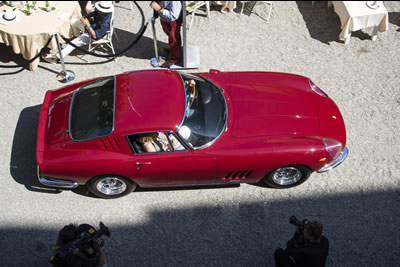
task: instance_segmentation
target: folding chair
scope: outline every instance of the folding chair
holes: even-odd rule
[[[268,22],[269,22],[271,15],[272,11],[273,1],[240,1],[242,4],[241,12],[240,15],[242,15],[245,3],[250,2],[252,2],[252,7],[250,13],[251,14],[253,12],[254,6],[258,4],[262,4],[266,6],[269,5],[269,9],[267,17],[265,20]],[[258,14],[257,15],[264,19],[263,17]]]
[[[105,44],[112,52],[112,54],[115,54],[115,51],[113,46],[112,39],[114,32],[114,12],[113,10],[110,24],[110,29],[102,39],[96,40],[92,39],[90,35],[89,36],[89,47],[88,51],[91,52],[97,48],[98,47],[104,47]],[[116,58],[114,57],[113,58],[116,62]]]
[[[189,27],[189,31],[191,27],[191,26],[193,22],[196,11],[201,7],[205,5],[206,6],[207,16],[209,19],[210,15],[210,6],[209,1],[185,1],[186,3],[186,10],[187,14],[192,13],[192,16],[191,21]]]

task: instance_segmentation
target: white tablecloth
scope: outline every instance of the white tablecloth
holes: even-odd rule
[[[339,15],[341,21],[342,29],[339,38],[343,40],[349,37],[353,31],[365,29],[373,27],[378,27],[378,32],[383,32],[388,30],[388,13],[386,9],[383,4],[377,9],[373,9],[367,6],[365,1],[332,1],[334,8],[335,12]]]
[[[48,12],[41,9],[45,6],[44,1],[38,1],[39,8],[31,13],[30,17],[20,11],[20,17],[16,23],[7,25],[0,24],[0,42],[12,47],[14,53],[21,54],[27,60],[31,59],[40,52],[41,49],[46,43],[52,34],[58,33],[68,37],[72,37],[70,22],[72,18],[81,18],[81,11],[78,2],[74,1],[49,1],[51,6],[55,8],[55,10]],[[34,71],[38,66],[40,59],[38,58],[30,64],[30,70]],[[57,45],[54,38],[48,47],[53,49],[57,48]],[[0,7],[0,12],[3,13],[3,10],[12,9],[8,6]],[[18,9],[25,10],[25,7],[17,6]],[[63,41],[60,37],[58,41]]]

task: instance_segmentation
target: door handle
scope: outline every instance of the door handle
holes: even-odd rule
[[[142,162],[136,162],[135,165],[149,165],[152,163],[150,162],[146,162],[140,163]]]

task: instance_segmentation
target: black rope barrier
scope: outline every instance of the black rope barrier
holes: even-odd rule
[[[0,68],[17,68],[21,67],[21,68],[31,63],[39,57],[47,46],[48,46],[50,42],[53,37],[53,35],[51,35],[47,42],[41,49],[37,55],[36,55],[31,59],[24,63],[20,65],[0,65]]]
[[[63,40],[70,45],[76,49],[86,54],[92,55],[92,56],[105,58],[116,57],[121,55],[132,48],[142,37],[147,28],[148,24],[148,22],[145,23],[145,17],[144,13],[142,9],[137,3],[136,1],[133,1],[138,8],[141,14],[142,18],[141,27],[138,33],[140,33],[139,34],[133,42],[127,47],[118,53],[105,55],[101,54],[98,54],[84,49],[74,44],[68,39],[62,35],[60,35]]]

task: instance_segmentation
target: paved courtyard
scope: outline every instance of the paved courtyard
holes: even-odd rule
[[[367,33],[354,32],[348,45],[339,40],[340,21],[333,9],[328,7],[326,2],[274,2],[270,23],[254,14],[240,16],[240,3],[233,13],[222,14],[218,6],[212,6],[211,17],[206,18],[201,11],[188,34],[188,44],[200,47],[201,68],[184,72],[208,71],[212,68],[224,71],[271,71],[293,73],[309,77],[335,101],[342,113],[346,124],[349,155],[345,162],[337,168],[324,174],[313,174],[306,183],[288,190],[277,190],[261,186],[244,184],[232,187],[184,188],[140,190],[120,199],[106,200],[93,197],[83,189],[60,191],[40,189],[35,174],[35,149],[38,118],[45,91],[65,86],[55,79],[62,66],[41,62],[37,71],[0,68],[0,120],[2,124],[0,134],[0,204],[0,266],[46,266],[58,231],[65,225],[71,223],[88,223],[98,227],[100,220],[111,229],[111,238],[105,238],[105,248],[110,266],[274,266],[273,253],[276,248],[283,247],[295,229],[289,222],[290,215],[320,221],[324,226],[324,234],[331,240],[327,266],[399,266],[400,258],[400,136],[400,2],[384,1],[389,14],[389,31],[378,34],[378,39],[373,42]],[[76,56],[77,52],[66,58],[66,68],[75,72],[77,82],[96,77],[149,68],[154,52],[152,33],[149,27],[137,45],[114,61],[91,57],[91,63],[87,63]],[[115,9],[115,26],[119,41],[115,42],[116,50],[120,51],[136,39],[141,23],[141,17],[136,4],[131,11],[128,2],[121,2]],[[0,44],[0,65],[22,64],[24,60],[7,46]],[[157,33],[160,50],[167,45],[167,39],[157,21]],[[147,20],[153,15],[148,2],[139,2]]]

